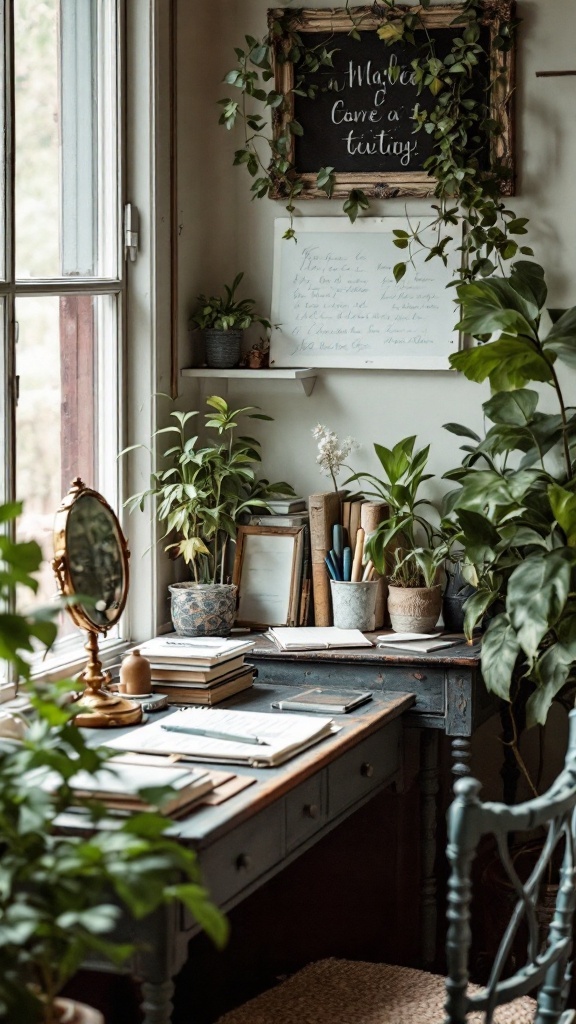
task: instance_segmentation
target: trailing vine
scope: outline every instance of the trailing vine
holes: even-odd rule
[[[433,182],[433,221],[423,229],[409,222],[407,229],[395,232],[395,244],[406,256],[394,268],[394,277],[399,281],[418,254],[426,260],[439,258],[447,264],[447,252],[461,219],[463,223],[461,278],[468,279],[492,274],[517,255],[533,255],[532,250],[516,239],[527,233],[527,218],[517,217],[504,198],[511,191],[510,170],[505,161],[492,159],[490,168],[485,166],[485,155],[492,139],[502,135],[503,120],[490,109],[490,92],[509,88],[499,57],[511,49],[518,21],[505,15],[509,7],[504,0],[462,0],[452,25],[459,27],[444,58],[436,54],[434,35],[428,32],[423,14],[431,5],[429,0],[412,7],[389,0],[354,9],[347,0],[343,8],[350,20],[350,35],[359,40],[363,19],[376,16],[381,23],[376,31],[384,46],[392,50],[396,43],[408,43],[418,54],[411,62],[418,96],[429,96],[426,105],[417,102],[412,114],[415,132],[426,132],[433,141],[433,151],[423,165]],[[310,45],[299,30],[299,10],[276,11],[262,40],[246,35],[244,48],[236,48],[237,65],[225,76],[225,82],[240,91],[240,98],[222,98],[220,123],[230,130],[239,120],[244,126],[244,143],[235,153],[234,164],[245,165],[252,179],[253,198],[283,198],[291,221],[284,237],[295,239],[294,212],[304,187],[301,175],[290,159],[291,140],[305,131],[293,115],[293,96],[318,97],[318,70],[332,68],[337,40]],[[498,35],[491,40],[492,68],[489,78],[482,69],[489,57],[483,46],[482,31],[486,10],[496,8],[500,15]],[[293,95],[269,86],[274,78],[274,63],[290,62],[294,67]],[[342,208],[352,221],[370,205],[369,198],[361,188],[350,189]],[[335,168],[325,165],[316,172],[316,187],[329,198],[334,194]],[[400,74],[400,67],[391,61],[388,71],[390,83]],[[332,88],[329,75],[324,89]]]

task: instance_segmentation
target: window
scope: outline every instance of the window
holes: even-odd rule
[[[0,227],[5,244],[0,254],[0,293],[3,412],[0,443],[5,467],[2,500],[15,497],[25,503],[19,527],[20,539],[37,539],[46,559],[37,600],[44,603],[54,595],[55,583],[50,566],[54,512],[76,476],[103,493],[113,508],[119,504],[117,453],[120,433],[121,364],[125,266],[121,246],[122,193],[120,58],[121,0],[0,0],[4,39],[1,61],[0,103],[5,127],[5,148],[0,153]],[[81,639],[68,616],[62,616],[62,643],[76,645]]]

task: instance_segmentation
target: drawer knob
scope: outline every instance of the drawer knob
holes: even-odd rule
[[[363,762],[360,769],[360,773],[362,777],[367,778],[371,778],[374,773],[374,767],[371,763],[367,762]]]
[[[306,818],[314,819],[318,818],[319,814],[319,808],[317,804],[313,803],[309,804],[306,804],[303,809],[303,813]]]
[[[252,860],[250,856],[245,853],[240,853],[236,859],[236,869],[239,871],[246,871],[251,869],[252,865]]]

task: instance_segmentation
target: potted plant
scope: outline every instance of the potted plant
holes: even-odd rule
[[[97,801],[87,801],[81,819],[68,781],[80,769],[94,774],[107,758],[105,748],[90,749],[73,721],[78,706],[66,699],[70,684],[31,686],[26,655],[37,641],[48,644],[56,636],[50,610],[27,616],[8,611],[0,613],[0,656],[23,676],[34,712],[21,740],[0,739],[0,825],[3,882],[0,887],[0,1018],[15,1024],[55,1024],[64,1019],[72,1024],[101,1024],[101,1014],[59,996],[63,986],[76,972],[89,952],[95,952],[116,964],[124,963],[134,948],[110,937],[122,909],[141,919],[165,901],[179,900],[187,906],[218,945],[226,938],[226,923],[200,884],[195,854],[166,836],[169,820],[154,811],[116,820],[112,830],[103,824],[104,807]],[[2,534],[0,544],[3,569],[0,580],[0,594],[4,606],[12,599],[16,585],[37,589],[33,574],[40,566],[41,552],[36,543],[17,544]],[[55,822],[75,805],[75,819],[86,824],[81,833],[58,830]],[[8,524],[20,506],[0,506],[0,522]],[[167,794],[163,791],[146,791],[146,797],[158,806]],[[50,775],[50,787],[42,785]]]
[[[202,294],[197,297],[199,307],[191,321],[204,332],[206,364],[209,368],[230,368],[238,366],[240,360],[243,332],[254,323],[259,323],[267,329],[271,327],[270,321],[255,312],[255,300],[248,298],[240,300],[235,298],[236,290],[243,277],[242,271],[235,278],[231,286],[224,285],[225,296],[215,297]]]
[[[481,340],[481,344],[453,355],[450,363],[473,381],[489,380],[493,396],[482,405],[489,427],[483,437],[460,424],[448,423],[446,429],[465,439],[463,463],[446,475],[458,485],[446,498],[446,513],[453,519],[455,540],[463,547],[467,579],[478,588],[466,603],[465,627],[468,634],[483,620],[487,623],[482,642],[482,673],[488,689],[504,699],[511,715],[509,746],[517,758],[517,769],[527,775],[526,768],[518,754],[517,738],[524,725],[544,724],[553,699],[568,700],[575,684],[576,642],[576,479],[574,464],[575,409],[567,405],[561,385],[561,365],[576,366],[576,308],[565,311],[546,334],[541,322],[547,293],[543,269],[533,262],[515,262],[508,278],[492,277],[457,287],[462,313],[460,328]],[[541,385],[556,398],[556,410],[544,412],[540,407]],[[540,391],[527,386],[536,381]]]
[[[239,520],[243,513],[252,508],[267,508],[267,499],[277,495],[295,495],[292,487],[284,482],[271,483],[264,479],[257,479],[255,468],[261,461],[260,444],[254,438],[236,435],[237,417],[244,415],[251,419],[270,421],[270,417],[250,407],[231,410],[226,401],[217,395],[205,399],[210,411],[205,414],[205,426],[217,434],[203,445],[189,429],[199,412],[172,411],[171,418],[176,422],[155,432],[154,436],[169,434],[171,442],[163,454],[168,466],[152,473],[150,487],[127,500],[130,511],[143,507],[148,497],[154,498],[158,521],[166,528],[161,540],[168,540],[165,550],[182,557],[193,573],[193,582],[176,583],[170,587],[172,616],[175,629],[183,635],[228,635],[234,622],[236,606],[236,587],[228,582],[229,547],[236,537]]]
[[[386,500],[390,513],[368,538],[366,544],[366,554],[380,574],[388,576],[388,607],[392,628],[397,631],[426,632],[435,627],[441,611],[442,593],[438,577],[448,552],[447,544],[442,535],[421,513],[422,506],[434,507],[427,499],[417,497],[422,482],[432,477],[425,472],[430,446],[414,451],[415,435],[401,440],[391,449],[375,443],[374,448],[384,474],[384,480],[365,472],[354,474],[345,483],[363,480],[365,494]]]

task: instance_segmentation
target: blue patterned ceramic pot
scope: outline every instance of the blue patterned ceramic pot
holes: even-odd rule
[[[176,632],[183,636],[228,636],[235,620],[237,586],[229,584],[200,584],[192,582],[183,582],[169,586],[171,597],[171,617]]]

